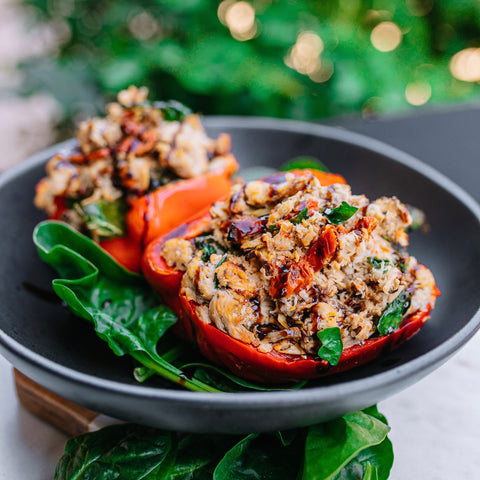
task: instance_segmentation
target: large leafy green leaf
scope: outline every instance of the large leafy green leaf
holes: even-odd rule
[[[182,371],[174,366],[159,355],[156,346],[160,339],[171,325],[176,321],[175,315],[166,307],[160,301],[143,278],[126,270],[91,240],[75,231],[64,223],[48,221],[39,224],[34,231],[34,242],[42,259],[55,268],[62,278],[54,280],[52,284],[55,291],[67,304],[75,314],[93,323],[97,335],[105,341],[116,355],[121,356],[127,354],[166,379],[193,390],[208,391],[218,390],[197,380],[185,378]]]
[[[349,479],[357,479],[356,475],[351,477],[347,471],[344,476],[335,477],[347,464],[363,451],[368,448],[383,443],[390,429],[385,423],[373,415],[360,411],[345,416],[336,420],[313,426],[308,429],[305,446],[305,456],[303,480],[324,480],[336,478]]]
[[[393,461],[392,445],[385,436],[388,429],[385,419],[374,406],[361,412],[357,412],[326,423],[275,434],[226,435],[180,434],[127,424],[104,428],[100,431],[79,436],[67,442],[65,453],[58,463],[54,480],[143,479],[192,480],[248,480],[252,479],[265,480],[327,479],[340,480],[387,480]]]
[[[351,460],[334,478],[334,480],[366,480],[371,479],[388,480],[394,459],[393,447],[391,441],[386,437],[380,444],[364,449]],[[363,412],[376,418],[386,425],[388,425],[386,418],[379,412],[376,405],[363,410]]]
[[[174,480],[212,480],[214,469],[222,457],[226,449],[235,442],[236,437],[223,435],[203,435],[195,434],[193,435],[185,435],[178,441],[178,451],[176,461],[170,473],[169,479]]]
[[[125,424],[106,427],[96,432],[82,435],[71,439],[67,442],[64,454],[57,465],[54,476],[54,480],[106,480],[125,479],[146,480],[169,479],[169,474],[175,461],[175,439],[172,434],[141,426]]]
[[[214,472],[213,480],[228,480],[232,479],[241,480],[267,479],[276,480],[295,480],[301,467],[301,462],[303,447],[303,442],[297,442],[287,447],[283,446],[279,439],[271,435],[250,434],[238,442],[234,447],[229,450],[218,464]]]

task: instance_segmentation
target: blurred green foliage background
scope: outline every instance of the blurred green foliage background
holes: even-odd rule
[[[207,114],[233,114],[315,119],[336,115],[400,111],[420,105],[470,100],[479,96],[480,64],[480,4],[479,0],[373,0],[291,1],[273,0],[227,1],[201,0],[79,0],[22,0],[23,5],[35,24],[49,24],[59,44],[49,54],[25,62],[21,67],[24,71],[23,94],[47,90],[59,101],[65,121],[103,110],[104,102],[113,98],[117,91],[132,84],[149,86],[151,99],[178,99],[197,111]]]

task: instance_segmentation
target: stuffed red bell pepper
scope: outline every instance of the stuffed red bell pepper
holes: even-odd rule
[[[371,202],[363,195],[353,195],[348,185],[337,183],[326,186],[311,174],[295,172],[277,175],[258,181],[233,186],[230,197],[213,205],[209,212],[149,244],[142,258],[142,270],[147,279],[179,317],[177,332],[195,342],[203,354],[213,362],[226,367],[239,376],[262,382],[298,381],[342,371],[372,360],[385,351],[396,347],[417,332],[426,321],[439,293],[431,272],[406,252],[408,238],[406,230],[411,221],[409,210],[397,199],[384,197]]]
[[[208,138],[198,117],[178,102],[146,102],[147,89],[131,87],[118,95],[118,102],[108,105],[106,118],[97,117],[81,123],[77,133],[78,145],[72,150],[60,153],[51,158],[46,166],[47,176],[40,181],[36,188],[35,204],[46,212],[49,218],[64,220],[79,230],[89,235],[130,270],[138,270],[141,250],[152,239],[167,232],[193,215],[201,208],[228,194],[231,185],[230,178],[238,166],[232,153],[229,135],[222,134],[216,140]]]

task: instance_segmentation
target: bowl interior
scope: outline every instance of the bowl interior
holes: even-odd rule
[[[365,193],[371,200],[384,195],[396,195],[404,202],[425,210],[430,228],[427,234],[416,232],[411,234],[409,251],[432,270],[442,293],[429,321],[419,334],[395,351],[382,357],[377,361],[342,374],[313,382],[306,390],[341,384],[389,372],[394,375],[395,369],[440,347],[470,323],[470,336],[478,325],[478,316],[474,328],[471,322],[479,306],[478,294],[480,265],[480,225],[477,215],[444,185],[439,184],[420,171],[392,159],[390,151],[381,152],[376,141],[370,149],[367,141],[360,145],[346,133],[331,137],[331,129],[319,129],[315,133],[298,131],[278,123],[259,126],[227,119],[210,121],[209,133],[214,135],[227,130],[231,135],[235,153],[241,166],[262,165],[276,167],[290,159],[302,155],[312,155],[323,161],[332,171],[342,174],[351,185],[353,193]],[[50,268],[39,259],[31,239],[33,227],[45,217],[32,203],[35,184],[44,174],[44,162],[55,150],[50,149],[35,160],[10,173],[0,186],[0,212],[3,253],[0,257],[0,330],[34,354],[85,375],[129,385],[137,392],[152,386],[172,389],[169,385],[157,379],[140,386],[132,377],[130,359],[116,357],[95,334],[89,324],[71,315],[53,294],[50,284],[55,275]],[[438,361],[452,354],[439,348]],[[421,171],[423,164],[416,164]]]

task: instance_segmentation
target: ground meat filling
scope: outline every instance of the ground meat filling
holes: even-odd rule
[[[332,327],[340,327],[345,348],[363,342],[376,333],[376,325],[383,312],[402,292],[408,293],[411,302],[405,316],[434,304],[435,283],[431,272],[406,252],[408,237],[405,231],[411,221],[408,209],[397,199],[383,197],[371,203],[364,195],[352,195],[350,186],[338,184],[323,187],[313,175],[280,174],[267,179],[234,186],[230,198],[211,207],[212,219],[206,233],[194,240],[170,239],[164,244],[163,253],[168,264],[184,271],[181,293],[198,305],[197,312],[200,318],[239,340],[253,345],[263,352],[275,351],[300,356],[315,355],[319,349],[318,331]],[[350,216],[338,219],[338,210],[346,209],[345,204],[350,208]]]
[[[86,205],[99,202],[113,202],[121,198],[142,195],[162,185],[183,179],[193,178],[211,171],[216,171],[235,163],[231,150],[230,136],[222,133],[216,140],[208,137],[197,115],[182,112],[170,117],[163,104],[156,102],[150,103],[146,100],[148,92],[146,88],[131,87],[119,93],[118,102],[108,104],[106,118],[95,117],[80,124],[77,133],[78,144],[74,150],[57,154],[46,165],[47,176],[40,181],[36,190],[35,203],[38,208],[45,210],[50,218],[57,215],[59,197],[67,200],[66,220],[74,224],[78,212]]]

